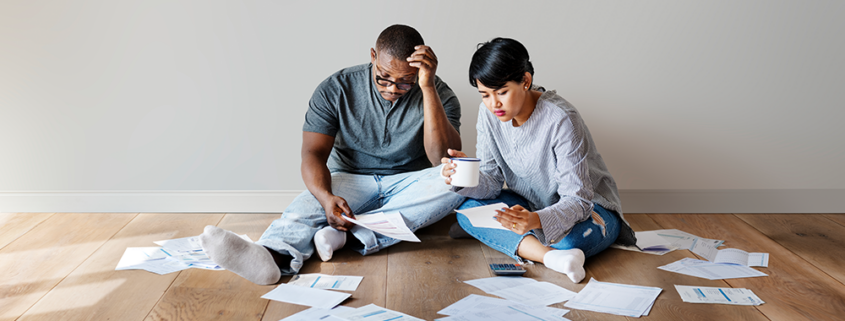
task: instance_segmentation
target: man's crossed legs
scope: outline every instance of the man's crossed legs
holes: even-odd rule
[[[284,211],[280,219],[275,220],[256,243],[243,240],[233,233],[213,226],[207,226],[200,239],[204,249],[215,263],[257,284],[273,284],[278,282],[282,274],[295,274],[300,270],[304,262],[315,253],[313,241],[316,232],[328,225],[323,207],[310,192],[304,191]],[[463,201],[464,197],[450,191],[450,186],[445,184],[439,174],[440,168],[436,167],[419,171],[390,175],[361,175],[345,173],[332,173],[332,190],[334,194],[344,198],[355,215],[380,212],[389,213],[400,212],[408,227],[414,231],[434,223],[445,217]],[[350,230],[357,241],[352,245],[355,250],[366,256],[401,241],[355,226]],[[286,261],[277,263],[281,256]],[[277,252],[272,254],[268,249]]]

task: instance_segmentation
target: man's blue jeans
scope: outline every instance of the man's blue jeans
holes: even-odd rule
[[[556,243],[549,245],[553,248],[563,250],[577,248],[581,249],[587,257],[597,254],[613,244],[619,234],[619,219],[616,214],[603,208],[595,203],[591,217],[575,225],[566,237]],[[523,238],[530,235],[533,237],[534,233],[530,231],[523,235],[507,230],[488,228],[479,228],[472,226],[468,218],[462,214],[458,213],[457,218],[459,224],[467,233],[494,249],[519,260],[517,253],[519,245]],[[504,189],[497,198],[488,200],[467,199],[458,209],[465,209],[502,202],[509,206],[520,205],[527,209],[529,206],[527,201],[517,194]]]
[[[438,221],[446,216],[463,201],[464,197],[450,191],[450,187],[439,174],[440,166],[423,170],[392,175],[361,175],[337,172],[332,174],[332,190],[334,194],[345,199],[354,214],[368,214],[382,212],[386,214],[397,212],[401,214],[409,228],[414,231]],[[275,220],[256,243],[276,251],[293,257],[289,268],[282,267],[283,274],[294,274],[298,272],[305,261],[314,254],[313,237],[317,231],[328,225],[323,207],[307,189],[295,199],[284,211],[280,219]],[[371,231],[355,225],[350,232],[364,245],[358,251],[364,255],[371,254],[401,241]]]

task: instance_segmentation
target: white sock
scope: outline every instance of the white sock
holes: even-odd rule
[[[580,283],[584,278],[586,273],[583,266],[585,261],[585,257],[582,250],[575,248],[576,249],[564,250],[553,250],[546,253],[543,258],[544,265],[551,269],[565,274],[575,283]]]
[[[210,225],[205,227],[204,231],[199,237],[202,247],[208,256],[218,265],[241,276],[254,283],[261,285],[275,284],[281,279],[281,272],[268,249],[260,245],[245,240],[233,233],[215,226]]]
[[[322,261],[328,261],[333,257],[333,252],[343,247],[346,241],[346,233],[335,229],[330,226],[326,226],[315,234],[314,239],[316,249]]]

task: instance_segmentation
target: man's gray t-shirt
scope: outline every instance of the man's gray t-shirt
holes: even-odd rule
[[[382,98],[372,76],[373,65],[369,63],[343,69],[330,76],[319,85],[312,96],[306,116],[303,131],[319,133],[335,137],[334,146],[327,164],[330,172],[346,172],[356,174],[371,174],[388,175],[424,169],[432,166],[426,155],[423,139],[423,125],[424,117],[423,96],[418,84],[414,86],[394,103]],[[435,77],[435,86],[443,105],[448,120],[457,131],[460,126],[460,104],[455,94],[439,77]]]

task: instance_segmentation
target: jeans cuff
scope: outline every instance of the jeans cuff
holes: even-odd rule
[[[368,255],[379,251],[379,247],[376,236],[374,232],[368,229],[355,225],[351,230],[352,234],[362,243],[364,247],[359,251],[364,255]]]

